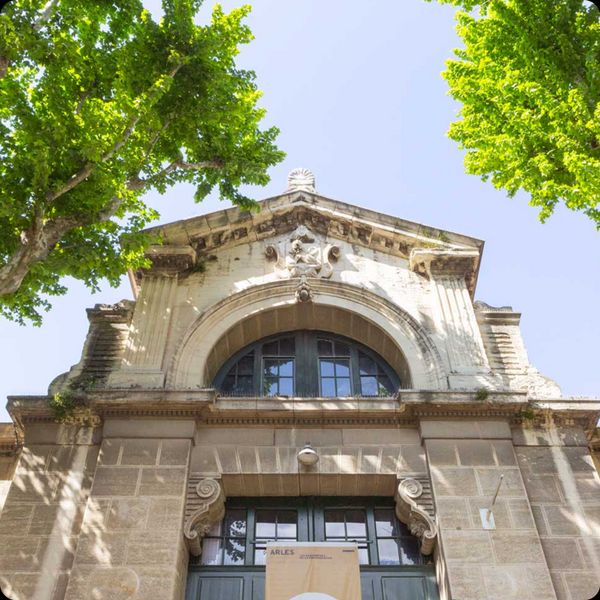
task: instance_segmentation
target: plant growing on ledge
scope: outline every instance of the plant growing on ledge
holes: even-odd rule
[[[209,24],[198,26],[193,22],[202,0],[162,0],[164,17],[157,23],[139,0],[116,2],[81,2],[77,0],[12,0],[0,15],[0,314],[13,320],[41,322],[41,311],[50,309],[47,297],[67,292],[60,278],[71,275],[95,290],[103,277],[116,286],[125,270],[146,265],[143,252],[149,240],[138,232],[158,214],[144,202],[144,193],[153,188],[163,194],[175,182],[189,182],[196,186],[195,201],[199,201],[214,189],[240,207],[251,208],[256,205],[238,190],[242,184],[264,185],[268,180],[267,169],[284,157],[274,144],[278,130],[259,127],[266,111],[256,106],[260,95],[253,72],[237,68],[235,61],[240,46],[253,38],[243,19],[250,10],[247,6],[225,13],[216,5]]]
[[[475,395],[475,399],[478,401],[484,401],[488,399],[489,393],[487,389],[483,388],[479,388],[476,392]]]
[[[55,421],[62,423],[68,418],[72,416],[78,404],[72,393],[66,391],[61,393],[55,393],[48,402]]]

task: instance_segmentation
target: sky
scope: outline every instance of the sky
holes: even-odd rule
[[[600,235],[583,215],[561,209],[542,226],[524,194],[511,199],[480,179],[464,173],[462,152],[445,134],[459,107],[447,94],[447,86],[440,74],[459,40],[454,31],[453,7],[417,0],[254,0],[248,21],[256,40],[241,49],[238,65],[255,70],[259,87],[264,93],[260,103],[268,110],[264,126],[277,125],[281,131],[278,144],[288,157],[270,171],[272,181],[263,188],[247,188],[245,192],[259,200],[285,191],[288,171],[303,166],[315,173],[317,191],[322,195],[406,219],[486,240],[475,298],[496,306],[507,305],[522,313],[521,328],[531,363],[542,373],[558,382],[566,396],[600,396],[598,301],[600,294]],[[97,303],[111,303],[133,296],[125,277],[117,290],[107,286],[93,295],[78,282],[68,281],[69,295],[53,300],[53,308],[39,328],[0,321],[0,405],[10,395],[45,394],[52,380],[78,362],[88,326],[85,309]],[[191,187],[179,184],[162,196],[149,192],[147,201],[160,211],[162,224],[228,207],[215,196],[195,205]],[[204,3],[198,18],[200,23],[209,20],[212,3]],[[160,0],[146,0],[147,7],[156,14],[160,14]],[[227,0],[221,3],[226,12],[241,4]],[[0,421],[10,420],[2,405]]]

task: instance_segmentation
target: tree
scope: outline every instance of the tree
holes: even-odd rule
[[[465,166],[468,173],[478,175],[513,195],[522,189],[530,195],[530,205],[540,208],[539,217],[543,223],[561,201],[571,210],[583,211],[600,229],[600,13],[595,6],[582,0],[440,0],[458,5],[469,11],[478,6],[474,14],[459,11],[457,30],[465,46],[455,51],[456,58],[448,61],[444,76],[449,83],[451,96],[462,104],[459,113],[460,119],[451,125],[448,135],[466,149]]]
[[[238,191],[241,184],[264,184],[268,181],[267,168],[284,158],[274,143],[278,129],[259,129],[265,111],[256,105],[260,96],[251,71],[238,69],[234,61],[239,46],[253,39],[249,28],[241,22],[249,11],[247,6],[225,14],[216,6],[210,24],[198,27],[193,20],[203,0],[163,0],[164,18],[157,24],[139,0],[100,1],[60,0],[13,0],[0,15],[0,314],[22,322],[27,319],[39,324],[42,310],[49,309],[48,296],[66,293],[60,278],[71,275],[95,290],[103,277],[115,286],[124,271],[144,265],[143,252],[150,239],[139,231],[158,214],[143,201],[143,194],[152,187],[162,193],[175,182],[193,182],[197,202],[216,187],[222,196],[249,210],[256,205]]]

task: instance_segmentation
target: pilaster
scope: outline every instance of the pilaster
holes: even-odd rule
[[[432,485],[439,531],[440,554],[444,557],[449,598],[457,600],[477,600],[484,598],[491,600],[556,600],[556,596],[511,439],[510,428],[505,420],[451,422],[429,420],[421,422],[421,429],[432,479]],[[493,511],[495,529],[484,528],[479,511],[490,506],[502,474],[504,476]]]
[[[194,429],[194,421],[125,419],[109,419],[106,424],[93,485],[88,501],[65,600],[78,600],[92,597],[98,600],[141,600],[153,597],[168,600],[181,600],[184,594],[188,555],[183,536],[184,503],[190,452]]]
[[[58,425],[51,422],[42,422],[25,426],[25,442],[0,520],[0,587],[12,600],[62,600],[71,569],[98,454],[97,436],[98,430],[88,427]]]
[[[600,587],[600,478],[588,449],[585,431],[576,427],[555,427],[550,419],[545,427],[517,427],[512,431],[518,463],[521,470],[546,559],[559,600],[575,600],[594,597]]]
[[[164,386],[163,359],[171,322],[171,317],[177,283],[177,275],[165,274],[145,276],[137,302],[131,325],[129,338],[120,370],[113,373],[108,384],[113,387],[128,387],[137,386],[155,388]]]

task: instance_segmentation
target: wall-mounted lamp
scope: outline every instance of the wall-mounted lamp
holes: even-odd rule
[[[319,458],[318,454],[311,446],[310,442],[307,442],[303,448],[299,451],[297,455],[297,459],[299,463],[305,466],[310,466],[314,465],[318,462]]]

